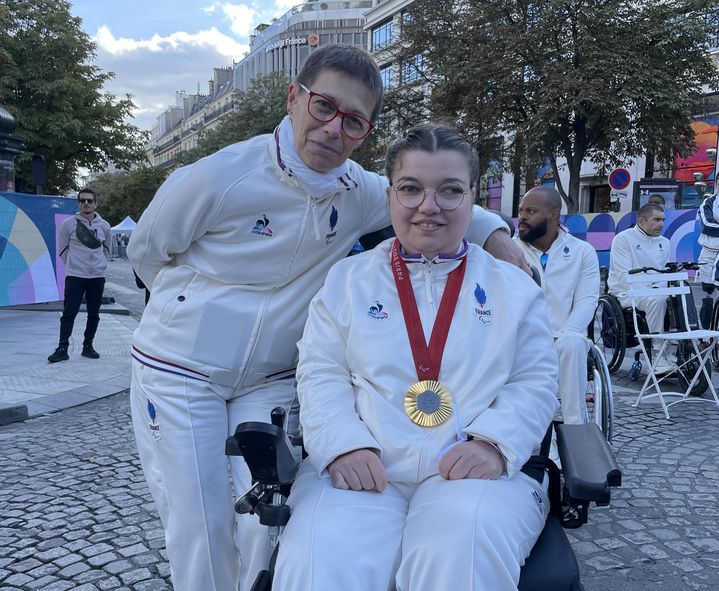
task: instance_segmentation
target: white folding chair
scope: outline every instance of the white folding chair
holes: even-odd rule
[[[647,377],[634,405],[636,407],[644,399],[658,397],[666,418],[670,418],[668,407],[682,401],[693,400],[704,402],[714,402],[719,408],[719,399],[706,366],[719,336],[719,331],[705,330],[691,330],[687,312],[687,298],[692,297],[686,272],[680,272],[656,274],[643,272],[628,276],[629,294],[631,300],[635,334],[648,368]],[[658,333],[641,333],[639,329],[637,306],[639,298],[648,297],[660,297],[665,298],[671,296],[681,296],[681,311],[685,326],[689,330]],[[699,365],[685,392],[662,391],[660,384],[668,376],[656,377],[655,367],[662,358],[670,343],[685,341],[690,343]],[[714,400],[689,395],[700,374],[702,371]],[[649,353],[652,339],[661,342],[661,347],[652,362]],[[673,396],[679,398],[667,403],[664,398]],[[666,283],[677,282],[676,286],[665,287]],[[701,340],[706,347],[702,349],[699,345]],[[651,287],[658,282],[662,287]]]

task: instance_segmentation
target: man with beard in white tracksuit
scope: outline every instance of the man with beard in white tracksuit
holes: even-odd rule
[[[595,249],[586,242],[573,237],[560,223],[561,197],[556,189],[549,187],[536,187],[527,192],[520,202],[518,213],[518,233],[514,238],[522,248],[528,263],[538,269],[542,287],[547,303],[549,321],[555,341],[560,369],[559,388],[563,419],[566,424],[581,424],[587,421],[586,395],[587,383],[587,356],[590,344],[586,336],[587,328],[593,318],[597,306],[600,284],[598,259]]]
[[[453,590],[516,591],[520,568],[541,532],[549,506],[542,484],[520,471],[523,465],[536,452],[556,410],[557,362],[541,290],[521,270],[495,259],[462,239],[470,218],[479,162],[473,149],[454,129],[429,123],[410,129],[389,147],[386,167],[392,223],[397,235],[368,252],[336,263],[311,305],[303,339],[299,342],[298,389],[304,443],[307,454],[288,500],[293,514],[281,538],[273,588],[285,591]]]
[[[152,294],[134,338],[131,399],[134,428],[143,469],[163,523],[174,588],[181,591],[248,591],[259,569],[265,568],[271,551],[266,531],[255,516],[240,516],[235,524],[224,446],[225,438],[243,421],[267,421],[274,406],[289,407],[294,396],[293,373],[309,301],[321,285],[330,266],[346,255],[360,236],[389,225],[384,178],[364,170],[348,158],[370,132],[382,106],[382,84],[377,67],[367,53],[353,46],[327,46],[314,50],[288,91],[288,113],[273,133],[236,144],[171,174],[138,222],[128,248],[128,258]],[[475,207],[475,222],[468,236],[498,256],[525,263],[498,218]],[[241,458],[229,460],[235,490],[239,492],[250,486],[249,473]]]

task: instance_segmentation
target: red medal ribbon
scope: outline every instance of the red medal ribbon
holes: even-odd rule
[[[466,256],[462,260],[460,265],[449,274],[436,319],[432,331],[428,347],[425,339],[422,325],[408,269],[406,264],[399,254],[399,241],[395,240],[392,249],[391,265],[400,301],[417,374],[419,381],[428,380],[434,380],[439,381],[439,372],[441,365],[442,357],[466,268]]]

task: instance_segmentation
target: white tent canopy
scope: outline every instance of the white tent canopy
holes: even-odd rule
[[[130,216],[126,216],[124,220],[115,226],[114,225],[111,229],[113,233],[130,233],[136,228],[136,223]]]

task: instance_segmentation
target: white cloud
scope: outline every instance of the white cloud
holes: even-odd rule
[[[178,32],[165,36],[155,35],[150,39],[135,40],[115,37],[109,28],[101,26],[94,39],[97,43],[97,62],[103,70],[115,72],[115,78],[105,83],[105,90],[119,96],[130,93],[136,106],[134,124],[143,129],[150,129],[155,123],[156,117],[175,101],[175,91],[183,90],[190,94],[197,92],[207,93],[213,67],[230,66],[233,60],[238,61],[250,48],[213,28],[195,33]]]
[[[256,26],[256,11],[251,7],[245,4],[237,4],[225,3],[222,7],[223,12],[229,21],[231,29],[234,33],[242,37],[249,35]]]
[[[270,22],[271,18],[280,16],[298,4],[300,0],[246,0],[242,2],[227,0],[204,0],[200,13],[211,18],[202,30],[191,32],[192,24],[180,25],[181,30],[166,34],[154,34],[150,37],[136,39],[113,35],[111,24],[100,26],[93,38],[97,45],[97,63],[103,70],[115,73],[115,78],[106,82],[104,89],[120,97],[130,93],[136,106],[134,123],[142,129],[150,129],[155,123],[156,117],[175,101],[175,91],[198,92],[207,93],[213,67],[228,66],[244,57],[249,50],[248,37],[260,22]]]
[[[149,39],[137,40],[125,38],[116,38],[107,26],[101,26],[94,39],[100,48],[112,54],[118,54],[143,50],[148,50],[152,52],[159,52],[178,49],[184,46],[204,46],[213,48],[222,55],[239,59],[248,49],[248,45],[238,43],[235,39],[223,34],[214,27],[194,33],[176,32],[164,37],[156,34]]]
[[[205,14],[210,15],[214,14],[218,9],[220,7],[220,3],[218,2],[214,2],[210,5],[206,6],[201,9]]]

